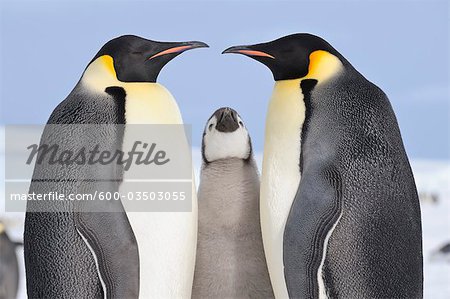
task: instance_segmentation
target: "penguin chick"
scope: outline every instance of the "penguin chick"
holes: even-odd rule
[[[259,208],[259,180],[257,167],[252,154],[252,149],[249,134],[237,112],[230,108],[220,108],[211,116],[206,125],[203,135],[202,149],[203,163],[200,176],[200,182],[198,196],[199,220],[196,262],[192,298],[273,298],[273,293],[264,253],[260,223]]]

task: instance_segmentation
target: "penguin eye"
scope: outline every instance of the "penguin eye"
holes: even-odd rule
[[[239,125],[242,126],[243,126],[243,122],[241,121],[239,121]]]
[[[214,124],[212,123],[211,123],[208,128],[210,129],[208,130],[212,130],[212,128]]]

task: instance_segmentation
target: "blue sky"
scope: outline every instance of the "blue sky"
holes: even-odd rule
[[[246,44],[268,41],[295,32],[309,32],[323,37],[342,53],[358,70],[387,93],[397,115],[408,153],[411,158],[450,159],[449,32],[449,5],[446,1],[326,2],[321,1],[307,2],[254,1],[210,2],[98,1],[94,2],[46,1],[4,1],[0,3],[1,13],[1,78],[1,122],[8,124],[38,124],[45,123],[53,108],[66,97],[78,80],[85,67],[102,45],[110,39],[125,34],[136,34],[150,39],[171,41],[200,40],[208,43],[210,48],[186,52],[168,64],[161,73],[159,81],[171,91],[179,103],[185,122],[193,125],[193,145],[199,145],[204,124],[214,109],[223,106],[233,107],[242,115],[250,132],[256,149],[262,150],[266,109],[273,85],[272,74],[263,65],[239,55],[220,55],[221,51],[231,45]]]

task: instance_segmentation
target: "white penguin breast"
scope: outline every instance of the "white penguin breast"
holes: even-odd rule
[[[301,145],[300,141],[301,131],[305,117],[305,106],[300,86],[300,79],[277,81],[270,101],[266,123],[263,164],[261,182],[261,201],[260,205],[261,215],[261,223],[264,245],[269,272],[274,292],[277,298],[288,298],[287,288],[284,276],[283,251],[283,236],[286,222],[300,182],[300,173],[299,164]]]
[[[189,298],[191,293],[194,269],[197,234],[197,212],[195,188],[193,181],[192,194],[192,212],[126,212],[138,244],[140,264],[140,298]],[[125,105],[125,118],[127,124],[182,124],[182,119],[177,105],[171,94],[162,86],[156,83],[143,85],[136,83],[124,85],[127,95]],[[121,195],[133,191],[133,186],[127,183],[129,179],[125,171],[120,190]],[[131,150],[135,139],[127,133],[127,128],[125,128],[123,151]],[[187,141],[179,140],[180,146],[189,146]]]

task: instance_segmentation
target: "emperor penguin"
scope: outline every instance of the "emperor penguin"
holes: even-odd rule
[[[421,298],[423,291],[422,247],[420,206],[414,180],[394,112],[385,93],[361,74],[334,48],[320,37],[303,33],[283,37],[270,42],[251,45],[230,47],[223,52],[242,54],[260,62],[271,70],[275,83],[267,114],[261,186],[261,217],[264,246],[273,287],[276,298]]]
[[[104,207],[106,212],[90,213],[79,203],[52,203],[47,204],[45,212],[37,212],[41,203],[28,201],[25,225],[24,242],[28,297],[33,298],[138,298],[188,298],[191,293],[195,256],[197,225],[197,211],[195,189],[193,184],[192,212],[181,213],[143,212],[126,212],[120,201],[112,201]],[[85,69],[80,80],[66,99],[55,108],[41,137],[41,144],[56,140],[63,151],[86,146],[93,140],[102,145],[102,149],[111,150],[122,149],[126,152],[127,129],[122,126],[97,126],[95,131],[89,130],[89,126],[69,126],[73,124],[119,125],[124,124],[183,124],[182,117],[176,102],[170,92],[156,81],[163,66],[184,51],[208,46],[202,42],[159,42],[131,35],[125,35],[109,41],[99,51]],[[93,193],[100,189],[115,193],[122,190],[126,177],[123,168],[111,163],[99,169],[75,166],[48,169],[48,164],[36,164],[29,193],[43,194],[56,191],[65,194]],[[103,183],[95,178],[105,177],[102,171],[116,179]],[[179,140],[180,146],[187,146],[187,140]],[[56,124],[60,125],[60,129],[49,129]],[[43,181],[42,177],[50,178]]]
[[[196,260],[192,298],[274,298],[264,254],[259,216],[259,181],[258,170],[253,156],[250,136],[241,118],[236,111],[230,108],[219,108],[208,120],[203,134],[202,149],[203,164],[201,170],[198,197],[199,219],[197,256]]]

